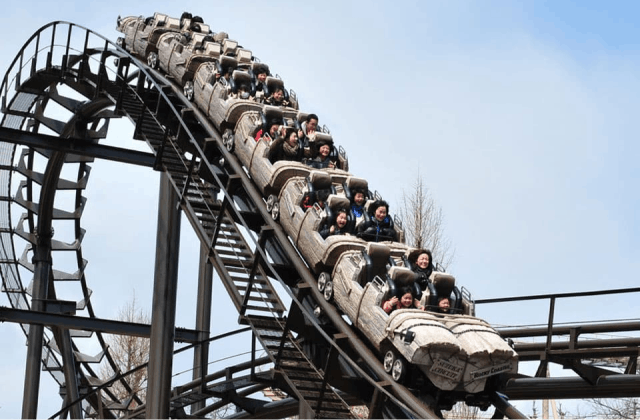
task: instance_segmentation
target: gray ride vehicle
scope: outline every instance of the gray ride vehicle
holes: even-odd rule
[[[517,373],[518,362],[516,352],[496,332],[488,323],[474,316],[474,307],[468,296],[461,299],[457,304],[460,314],[447,314],[418,309],[398,309],[388,314],[382,308],[382,303],[393,295],[395,290],[402,286],[413,286],[416,277],[415,273],[406,267],[394,266],[387,268],[386,263],[392,252],[385,244],[369,243],[365,250],[344,252],[336,263],[331,275],[326,272],[320,274],[318,284],[326,299],[334,301],[336,305],[367,338],[382,357],[384,368],[397,381],[402,382],[410,371],[409,365],[417,367],[437,388],[446,391],[464,391],[470,393],[478,393],[484,390],[488,378],[506,372]],[[455,279],[447,273],[435,272],[431,276],[431,280],[439,289],[451,289],[455,283]],[[430,297],[428,289],[422,296],[421,303],[426,306]]]

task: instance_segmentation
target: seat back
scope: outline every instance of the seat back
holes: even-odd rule
[[[240,66],[245,66],[251,63],[252,57],[252,53],[251,50],[239,48],[236,53],[236,57]]]
[[[221,46],[219,43],[212,41],[205,41],[204,44],[204,54],[212,56],[216,58],[219,58],[221,53]]]
[[[176,31],[180,29],[180,19],[169,17],[167,17],[166,22],[164,26],[164,28],[172,30],[176,30]]]
[[[284,119],[282,110],[280,107],[268,105],[264,105],[261,113],[262,127],[263,133],[269,133],[269,129],[273,123],[280,125],[284,125]]]
[[[378,276],[384,279],[387,278],[387,264],[390,253],[390,248],[383,244],[373,243],[368,243],[366,247],[363,251],[363,258],[365,262],[365,266],[362,271],[360,279],[359,278],[360,284],[364,286],[368,282],[372,281],[375,276]]]
[[[223,55],[231,56],[235,56],[236,55],[236,51],[238,47],[238,42],[227,38],[222,43],[222,51]]]
[[[350,214],[349,204],[349,200],[345,197],[333,194],[330,194],[327,200],[325,207],[325,211],[327,215],[326,223],[330,226],[334,224],[339,210],[345,209],[347,213],[347,224],[344,230],[346,232],[352,233],[353,229],[354,221]]]
[[[248,72],[239,70],[234,70],[232,76],[230,80],[231,90],[233,93],[237,93],[239,87],[243,84],[247,85],[247,90],[250,91],[251,89],[251,78]]]

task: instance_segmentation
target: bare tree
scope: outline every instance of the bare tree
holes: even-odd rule
[[[588,401],[592,408],[594,414],[597,418],[608,419],[638,419],[640,415],[640,399],[636,398],[620,398],[618,399],[589,399]]]
[[[444,234],[444,219],[442,208],[438,206],[425,184],[419,173],[411,190],[407,191],[403,190],[399,214],[403,222],[403,227],[406,237],[406,242],[412,247],[430,249],[433,255],[434,260],[446,268],[453,262],[455,252],[449,240]]]
[[[109,350],[117,366],[119,373],[123,373],[148,362],[149,358],[150,344],[150,340],[147,338],[124,335],[106,335],[106,341],[109,345]],[[147,368],[145,367],[124,378],[131,389],[130,393],[121,382],[117,381],[111,387],[112,392],[123,402],[135,394],[143,401],[145,401],[146,393]],[[150,324],[150,315],[137,306],[134,294],[133,299],[125,304],[119,311],[117,318],[120,321]],[[103,365],[101,371],[102,376],[105,380],[111,378],[116,372],[112,369],[110,365]]]

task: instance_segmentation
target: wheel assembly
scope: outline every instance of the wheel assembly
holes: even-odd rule
[[[323,272],[319,275],[318,280],[318,288],[321,293],[324,293],[325,287],[327,283],[331,281],[330,278],[330,274],[326,272]]]
[[[194,97],[194,86],[193,81],[187,81],[184,86],[183,91],[184,95],[190,102],[193,101]]]
[[[332,299],[333,295],[333,283],[331,280],[327,280],[324,289],[323,295],[326,301],[330,301]]]
[[[150,52],[147,57],[147,63],[149,67],[153,69],[157,69],[158,63],[158,56],[156,52]]]
[[[395,355],[394,355],[393,351],[390,350],[386,352],[386,353],[383,360],[383,365],[385,372],[390,373],[391,373],[393,367],[393,363],[395,359]]]

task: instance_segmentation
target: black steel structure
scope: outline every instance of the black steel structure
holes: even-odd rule
[[[105,38],[83,27],[67,22],[54,22],[37,30],[17,54],[0,87],[2,122],[0,126],[0,253],[0,273],[12,308],[0,308],[0,321],[20,323],[28,339],[22,417],[144,417],[157,418],[203,416],[230,402],[238,407],[237,417],[276,417],[297,414],[305,418],[351,418],[351,405],[366,404],[371,416],[438,418],[437,395],[422,395],[393,381],[369,347],[317,290],[316,281],[286,235],[267,210],[263,198],[233,154],[225,148],[219,131],[182,95],[182,89]],[[97,158],[146,167],[161,173],[152,316],[151,326],[102,319],[93,311],[82,243],[85,232],[81,223],[91,164]],[[533,378],[520,375],[496,377],[504,394],[483,402],[468,401],[496,408],[496,416],[525,417],[506,400],[543,398],[640,397],[640,379],[637,374],[638,340],[584,342],[578,338],[585,328],[553,328],[553,296],[548,327],[544,329],[506,329],[500,332],[506,338],[546,336],[547,340],[538,345],[514,344],[522,360],[540,360],[540,374]],[[248,361],[211,374],[206,369],[210,342],[227,336],[210,337],[211,279],[215,270],[239,315],[239,331],[251,330],[254,340],[253,357]],[[132,372],[125,372],[107,381],[98,378],[96,363],[114,363],[102,335],[106,333],[150,337],[151,343],[146,404],[135,396],[122,402],[108,387]],[[179,240],[183,214],[200,240],[199,300],[195,312],[195,329],[175,328]],[[150,151],[100,145],[114,119],[127,119],[135,128],[132,141],[145,141]],[[61,386],[61,410],[56,413],[38,413],[40,373],[47,370]],[[194,350],[193,381],[172,388],[171,375],[176,342],[190,343],[181,351]],[[581,360],[612,357],[624,357],[628,362],[625,374],[591,366]],[[578,378],[544,378],[547,363],[559,363],[578,372]],[[62,271],[54,266],[52,254],[71,253],[77,264],[76,272]],[[271,404],[253,395],[266,387],[281,389],[288,398]],[[103,349],[96,357],[80,353],[76,341],[92,337]],[[56,238],[53,221],[68,221],[76,238],[70,242]],[[60,282],[77,284],[77,300],[59,300],[56,292]],[[74,195],[73,209],[56,208],[56,196],[61,190]],[[603,331],[638,331],[638,321],[601,326]],[[77,175],[73,180],[62,177],[63,168],[72,167]],[[553,342],[553,335],[570,334],[568,343]],[[292,306],[286,307],[276,289],[284,290]],[[312,309],[318,305],[323,310],[322,326]],[[22,279],[19,267],[32,273],[32,279]],[[21,216],[11,214],[18,205],[23,211]],[[20,241],[27,244],[23,251],[15,249]],[[263,349],[267,357],[258,357],[258,349]]]

